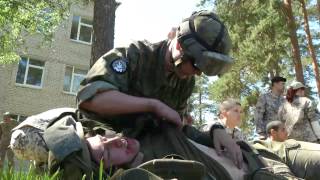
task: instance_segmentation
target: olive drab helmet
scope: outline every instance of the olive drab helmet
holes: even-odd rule
[[[177,38],[179,42],[184,54],[186,54],[194,59],[194,66],[196,67],[205,74],[209,76],[220,75],[224,73],[230,66],[233,62],[232,58],[228,56],[228,54],[231,48],[231,41],[227,30],[225,26],[212,11],[200,11],[194,13],[188,18],[184,20],[180,24],[178,28],[178,34]]]

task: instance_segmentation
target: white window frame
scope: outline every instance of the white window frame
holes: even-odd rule
[[[15,84],[18,86],[30,87],[31,88],[42,89],[43,87],[43,82],[45,67],[45,61],[43,67],[41,66],[33,65],[28,62],[30,62],[30,58],[22,57],[26,59],[27,59],[26,71],[25,74],[23,84],[19,83],[16,82],[16,80],[15,80]],[[28,84],[26,83],[28,74],[29,72],[29,67],[35,68],[37,69],[41,69],[42,71],[41,81],[41,85],[39,86]],[[18,74],[18,70],[17,71],[16,78]],[[18,63],[18,68],[19,70],[19,65]]]
[[[65,71],[67,67],[73,68],[72,69],[71,79],[69,91],[65,91],[63,88],[63,92],[64,92],[68,94],[76,95],[78,93],[76,92],[72,92],[74,80],[74,76],[79,76],[85,78],[86,74],[85,75],[81,74],[75,73],[75,69],[84,70],[82,69],[74,67],[76,66],[66,65],[65,67]],[[65,74],[64,77],[65,79]],[[66,74],[66,71],[65,72]]]
[[[18,114],[14,114],[12,115],[17,116],[17,119],[14,119],[18,122],[23,122],[19,120],[22,118],[21,117],[21,116],[25,116],[27,118],[29,117],[24,115]]]
[[[84,23],[81,21],[82,17],[80,16],[79,16],[78,15],[79,19],[77,30],[77,35],[76,39],[73,39],[69,38],[73,41],[83,43],[89,45],[93,44],[92,43],[93,35],[93,25],[88,24]],[[91,27],[90,28],[92,29],[91,34],[90,42],[83,41],[79,39],[80,34],[80,30],[81,26]]]

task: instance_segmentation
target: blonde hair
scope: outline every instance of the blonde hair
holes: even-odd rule
[[[219,117],[221,113],[225,111],[227,111],[234,107],[238,105],[241,106],[241,104],[238,100],[231,98],[228,99],[222,102],[219,106],[219,111],[218,115]]]

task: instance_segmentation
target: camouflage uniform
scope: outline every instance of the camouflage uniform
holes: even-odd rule
[[[175,72],[169,72],[165,67],[166,54],[170,44],[167,40],[154,44],[139,41],[134,43],[130,44],[128,48],[117,48],[110,51],[101,57],[92,67],[89,71],[86,78],[82,84],[84,86],[78,93],[77,98],[79,103],[92,99],[97,93],[112,90],[116,90],[132,96],[150,98],[159,100],[178,112],[182,116],[186,108],[188,98],[191,96],[195,83],[194,77],[189,77],[181,80]],[[206,155],[199,150],[192,144],[188,140],[181,131],[177,131],[176,127],[170,123],[162,120],[153,113],[138,113],[99,117],[97,114],[80,109],[86,117],[100,121],[109,125],[117,132],[123,132],[124,135],[135,138],[139,140],[141,149],[144,155],[144,161],[161,158],[169,154],[177,154],[189,160],[194,160],[203,163],[206,167],[208,171],[208,177],[220,177],[223,179],[231,179],[224,169],[218,166]],[[177,33],[177,37],[185,56],[189,55],[195,59],[193,65],[208,75],[214,75],[221,74],[232,60],[226,55],[230,49],[230,39],[226,29],[214,14],[206,11],[194,13],[189,19],[182,22]],[[180,62],[178,60],[173,65]]]
[[[318,144],[298,141],[291,139],[287,140],[284,142],[279,142],[269,140],[263,140],[255,141],[253,146],[263,155],[267,154],[269,155],[264,157],[268,157],[272,159],[276,159],[279,157],[281,161],[288,165],[290,169],[297,177],[306,179],[311,180],[315,180],[319,179],[320,175],[320,145]],[[277,157],[271,157],[270,154],[274,153]],[[268,153],[265,152],[271,152],[268,154]]]
[[[266,125],[271,121],[279,120],[278,119],[278,111],[280,106],[284,103],[285,99],[282,95],[278,96],[274,95],[271,91],[269,92],[261,95],[258,100],[255,111],[254,116],[254,120],[256,125],[256,129],[257,133],[263,135],[267,137],[266,130]]]
[[[8,148],[10,141],[11,134],[11,130],[19,123],[15,122],[17,121],[11,120],[8,122],[4,122],[4,121],[0,123],[0,169],[4,168],[3,167],[3,164],[6,156],[6,154],[9,162],[9,167],[14,166],[14,160],[13,158],[14,156],[11,150]]]
[[[158,99],[177,111],[182,115],[188,99],[191,94],[195,82],[194,77],[186,79],[180,79],[174,72],[166,73],[164,67],[165,60],[164,57],[169,42],[163,41],[157,44],[150,44],[146,42],[137,42],[129,46],[129,48],[118,48],[111,51],[100,58],[89,71],[85,81],[85,85],[78,94],[77,98],[80,103],[91,98],[98,92],[114,89],[134,96]],[[156,115],[149,113],[141,113],[117,116],[105,118],[99,117],[92,113],[82,110],[83,113],[90,118],[107,123],[117,132],[123,132],[124,135],[138,139],[140,143],[141,150],[144,155],[144,162],[149,160],[162,158],[169,154],[177,154],[191,160],[195,160],[204,163],[209,170],[211,174],[230,179],[225,171],[215,167],[214,163],[210,161],[208,157],[189,142],[184,136],[182,132],[178,131],[170,124],[159,119]],[[113,69],[112,64],[118,61],[122,61],[126,63],[126,67],[125,72],[120,73]]]
[[[208,123],[209,124],[206,124],[202,130],[205,131],[210,131],[211,126],[215,124],[218,124],[224,126],[227,133],[228,134],[234,139],[237,140],[244,140],[244,136],[240,128],[236,127],[232,129],[225,126],[225,124],[219,119],[214,119],[213,121]]]
[[[311,142],[315,142],[319,139],[314,132],[312,128],[311,122],[318,121],[320,120],[320,115],[315,104],[308,98],[306,97],[296,97],[293,101],[292,103],[286,102],[280,107],[279,114],[279,120],[283,121],[287,130],[289,138],[294,139],[301,141]]]

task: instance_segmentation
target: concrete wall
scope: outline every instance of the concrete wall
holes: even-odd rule
[[[0,65],[0,118],[3,112],[9,111],[14,114],[23,115],[32,115],[56,107],[76,107],[76,100],[74,95],[63,91],[63,84],[66,65],[71,65],[81,69],[88,70],[91,52],[91,45],[78,42],[70,39],[70,36],[72,20],[73,15],[77,15],[85,18],[91,20],[93,19],[93,4],[89,4],[85,6],[76,5],[71,8],[71,13],[69,19],[61,23],[54,36],[54,41],[50,46],[46,45],[42,46],[42,40],[39,36],[27,37],[26,40],[26,48],[19,50],[20,55],[45,62],[42,88],[34,88],[21,85],[15,83],[18,66],[18,62],[8,65]]]

